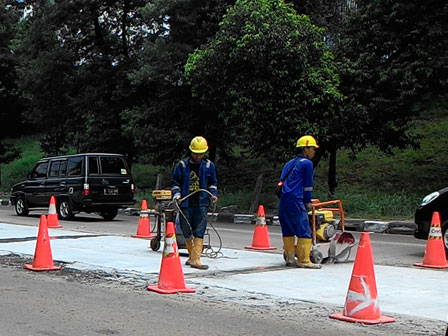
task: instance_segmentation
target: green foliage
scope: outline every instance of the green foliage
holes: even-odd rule
[[[235,192],[230,192],[222,194],[219,198],[218,209],[232,205],[237,205],[237,209],[242,212],[246,212],[249,210],[251,203],[251,198],[252,196],[250,192],[244,191],[239,191]]]
[[[356,6],[346,12],[340,25],[334,28],[334,50],[337,55],[338,67],[341,74],[341,91],[351,99],[349,106],[356,109],[363,121],[356,130],[361,136],[356,141],[362,146],[368,143],[372,144],[383,150],[390,150],[394,147],[403,148],[410,144],[416,144],[415,139],[407,131],[412,120],[419,113],[414,104],[437,93],[445,93],[448,81],[446,53],[447,55],[448,23],[447,19],[448,7],[445,1],[407,0],[392,1],[384,0],[376,1],[356,1]]]
[[[190,87],[185,81],[183,67],[190,53],[215,34],[219,23],[229,3],[235,0],[204,1],[190,0],[154,0],[141,9],[142,19],[154,28],[148,32],[145,42],[137,56],[137,67],[129,73],[133,91],[137,93],[136,98],[128,108],[123,111],[122,116],[124,133],[135,140],[139,161],[142,156],[144,162],[150,162],[154,164],[167,164],[183,156],[190,140],[197,135],[202,135],[209,141],[210,156],[214,159],[218,147],[222,156],[229,152],[229,143],[220,134],[226,134],[226,129],[214,116],[200,107],[192,97]]]
[[[307,0],[287,0],[286,2],[293,4],[294,8],[297,12],[297,13],[306,15],[310,17],[313,23],[320,27],[325,27],[328,31],[332,32],[332,27],[339,25],[344,14],[345,9],[351,5],[353,6],[354,1],[340,0],[323,1]]]
[[[341,200],[347,216],[354,218],[377,219],[384,219],[391,218],[407,220],[412,219],[415,211],[424,195],[410,193],[405,191],[395,192],[390,192],[375,190],[368,186],[357,186],[345,185],[338,189],[332,197],[329,197],[327,193],[317,190],[313,194],[313,198],[317,198],[323,201],[337,199]]]
[[[20,99],[20,94],[17,87],[17,75],[16,71],[18,63],[17,58],[11,50],[11,46],[17,34],[18,24],[20,13],[13,5],[15,1],[9,0],[4,0],[0,6],[0,107],[0,155],[3,155],[7,148],[1,148],[1,142],[5,137],[12,136],[16,136],[18,132],[24,128],[21,124],[22,112],[24,107]]]
[[[242,138],[249,147],[252,154],[280,161],[293,151],[293,144],[299,136],[309,132],[320,137],[320,141],[329,141],[335,133],[331,132],[340,115],[339,105],[343,98],[338,89],[338,79],[331,54],[325,44],[323,30],[313,25],[306,16],[297,15],[292,8],[280,0],[239,0],[226,14],[214,39],[200,49],[191,54],[185,67],[185,73],[192,86],[193,93],[200,101],[202,106],[217,118],[220,125],[226,126],[228,130],[240,135],[232,141]]]
[[[128,42],[128,29],[144,26],[136,12],[129,15],[141,2],[115,1],[104,2],[95,0],[90,2],[80,1],[65,2],[39,1],[29,8],[33,14],[24,16],[19,25],[21,29],[13,43],[13,51],[18,62],[17,71],[18,75],[17,82],[28,110],[26,114],[27,121],[33,124],[42,135],[41,146],[44,152],[53,155],[65,153],[71,146],[80,151],[99,151],[125,153],[133,155],[133,144],[122,136],[119,114],[132,100],[127,77],[130,67],[135,66],[132,56],[141,48],[141,42],[144,36],[136,34]]]
[[[328,160],[323,160],[315,171],[315,197],[326,200],[330,197],[340,198],[343,202],[349,216],[380,218],[386,217],[393,218],[412,218],[415,209],[423,197],[431,192],[444,188],[448,179],[448,173],[445,168],[448,164],[448,159],[445,154],[448,143],[446,135],[448,131],[448,104],[446,98],[421,107],[424,112],[421,116],[421,121],[415,122],[410,132],[419,139],[420,145],[419,149],[407,148],[402,150],[396,149],[389,154],[385,154],[371,145],[354,157],[350,151],[341,151],[337,162],[339,182],[339,186],[334,196],[329,196],[326,186]]]
[[[132,166],[132,173],[136,187],[137,189],[144,190],[148,190],[152,191],[156,187],[157,175],[162,174],[163,176],[162,189],[166,188],[170,188],[171,184],[171,170],[166,167],[147,165],[137,163]]]
[[[23,121],[27,121],[41,137],[41,147],[47,153],[55,154],[70,151],[105,151],[126,153],[131,162],[171,165],[183,156],[191,137],[201,134],[209,140],[211,158],[217,162],[218,172],[224,194],[251,193],[258,173],[263,172],[266,189],[278,178],[280,168],[275,166],[293,155],[295,140],[305,132],[317,136],[323,157],[315,175],[325,184],[326,153],[342,152],[338,162],[341,188],[365,186],[380,193],[425,193],[439,188],[447,180],[446,165],[446,119],[436,112],[422,116],[410,133],[409,128],[426,101],[446,92],[447,76],[447,3],[439,0],[359,1],[335,1],[285,0],[290,6],[279,0],[200,0],[127,0],[31,1],[32,15],[23,16],[18,1],[3,0],[0,9],[0,138],[20,136],[26,131]],[[2,166],[3,183],[8,186],[26,172],[28,163],[13,169],[14,163]],[[139,184],[150,189],[156,172],[136,167]],[[354,162],[344,148],[355,150],[365,149]],[[271,203],[271,190],[267,190],[262,202]],[[413,143],[422,145],[420,152],[406,147]],[[377,147],[393,155],[380,154]],[[26,147],[21,160],[27,160]],[[194,98],[185,74],[193,87]],[[439,123],[425,123],[433,118]]]

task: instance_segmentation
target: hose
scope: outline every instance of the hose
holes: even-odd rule
[[[217,236],[219,241],[219,246],[217,250],[216,250],[209,244],[207,248],[203,253],[206,257],[215,259],[223,257],[223,253],[221,252],[222,246],[222,241],[221,237],[213,223],[217,219],[216,212],[217,204],[215,201],[213,208],[213,215],[212,219],[209,223],[213,230]],[[190,225],[190,223],[181,209],[179,204],[193,195],[199,192],[205,192],[211,196],[216,197],[211,192],[205,189],[199,189],[182,198],[171,201],[171,202],[178,213],[183,216],[186,222]]]

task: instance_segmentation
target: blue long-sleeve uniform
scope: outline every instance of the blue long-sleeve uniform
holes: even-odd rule
[[[278,210],[283,237],[292,236],[296,236],[300,238],[311,238],[311,232],[306,208],[304,204],[311,203],[312,192],[313,188],[313,163],[303,155],[300,155],[286,163],[282,171],[280,180],[284,182]],[[287,176],[285,181],[285,176]]]
[[[198,204],[195,206],[189,206],[189,197],[181,203],[181,206],[183,214],[180,218],[180,225],[185,239],[189,239],[192,237],[203,238],[207,225],[207,208],[210,203],[210,198],[208,194],[201,191],[199,194]],[[185,158],[177,164],[174,170],[172,178],[172,190],[173,196],[180,193],[182,198],[190,193],[190,177],[191,169],[190,158]],[[217,181],[214,163],[209,160],[204,159],[200,162],[198,174],[199,189],[205,189],[215,196],[217,196]]]
[[[189,194],[190,172],[190,158],[188,157],[180,161],[175,167],[172,178],[172,190],[173,196],[180,192],[182,198]],[[215,166],[213,162],[207,159],[203,159],[200,164],[199,173],[199,188],[208,190],[215,196],[217,196],[217,182]],[[200,192],[199,199],[199,207],[208,207],[210,204],[210,198],[208,194],[204,192]],[[188,207],[188,199],[182,202],[181,207]]]

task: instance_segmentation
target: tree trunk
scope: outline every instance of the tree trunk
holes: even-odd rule
[[[331,148],[329,151],[330,156],[329,157],[328,179],[329,192],[331,197],[332,197],[338,184],[337,182],[336,171],[336,156],[337,151],[336,148]]]
[[[161,173],[157,174],[156,185],[155,184],[155,189],[158,190],[162,189],[163,185],[163,174],[159,174]]]
[[[313,163],[313,169],[317,168],[319,163],[325,152],[325,149],[322,147],[317,150],[315,155],[313,159],[311,160]]]
[[[128,58],[128,54],[127,37],[127,18],[129,14],[129,5],[128,0],[125,0],[123,4],[122,24],[122,49],[123,55],[127,58]]]
[[[257,178],[256,184],[253,197],[252,203],[250,208],[249,213],[255,213],[257,208],[258,208],[258,205],[261,192],[263,183],[263,175],[261,174],[259,174]]]

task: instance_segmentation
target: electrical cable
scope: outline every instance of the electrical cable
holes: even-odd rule
[[[208,246],[203,254],[209,258],[215,258],[215,259],[223,257],[223,253],[221,252],[222,246],[222,241],[221,237],[213,223],[216,220],[217,216],[216,210],[217,206],[216,201],[214,204],[212,216],[212,221],[209,223],[216,235],[219,241],[219,246],[217,250],[214,250],[209,241]],[[203,191],[210,195],[210,196],[215,197],[211,192],[205,189],[199,189],[182,198],[171,201],[171,202],[178,213],[184,218],[187,223],[191,226],[188,220],[185,215],[181,209],[179,204],[196,193]]]

